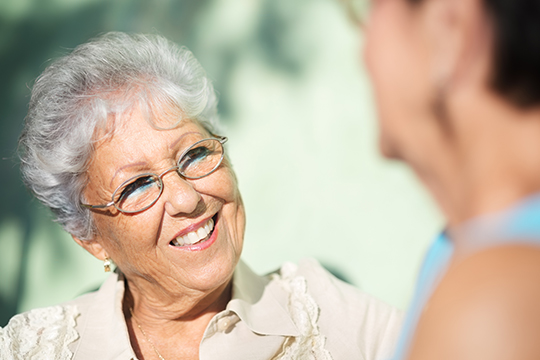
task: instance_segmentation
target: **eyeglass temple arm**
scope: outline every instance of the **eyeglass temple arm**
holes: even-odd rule
[[[93,209],[101,209],[109,207],[115,204],[112,201],[106,204],[100,205],[95,205],[85,204],[81,202],[80,205],[86,208]]]
[[[223,144],[228,141],[228,138],[225,136],[216,135],[212,133],[210,133],[213,137],[217,139],[221,144]]]

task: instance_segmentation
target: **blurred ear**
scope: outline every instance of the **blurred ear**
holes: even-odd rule
[[[106,251],[98,241],[94,239],[90,240],[81,240],[78,238],[72,235],[72,237],[75,241],[78,244],[99,260],[103,260],[108,257],[107,253]]]
[[[484,7],[482,0],[428,0],[424,9],[427,13],[425,17],[429,44],[432,55],[432,75],[435,82],[447,86],[458,86],[471,81],[484,83],[488,74],[492,51],[492,28]]]

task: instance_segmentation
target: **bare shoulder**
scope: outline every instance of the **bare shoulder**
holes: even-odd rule
[[[528,245],[512,245],[489,249],[475,254],[452,264],[424,310],[414,340],[410,358],[415,360],[426,359],[502,359],[540,359],[540,267],[540,248]]]

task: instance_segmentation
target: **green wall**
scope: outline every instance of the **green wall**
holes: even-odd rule
[[[228,150],[239,178],[248,218],[244,260],[260,273],[275,269],[285,261],[297,261],[304,257],[315,257],[330,269],[365,290],[399,307],[405,307],[409,300],[416,272],[427,243],[443,224],[439,214],[406,166],[382,160],[377,151],[377,133],[372,95],[361,59],[362,35],[348,20],[337,0],[78,0],[1,0],[0,5],[0,316],[1,327],[14,313],[67,300],[97,287],[104,278],[101,263],[84,252],[52,221],[48,211],[31,198],[21,183],[15,152],[33,80],[52,59],[95,35],[112,30],[160,33],[192,50],[214,81],[220,97],[220,110],[226,134],[230,138]]]

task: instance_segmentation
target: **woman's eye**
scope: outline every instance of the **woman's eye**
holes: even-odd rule
[[[178,165],[181,172],[183,172],[190,167],[207,158],[211,151],[211,150],[204,146],[200,146],[189,150],[180,160]]]
[[[143,192],[150,187],[152,187],[155,182],[154,178],[150,176],[145,176],[136,179],[124,187],[118,199],[125,199],[129,197],[137,195]]]

